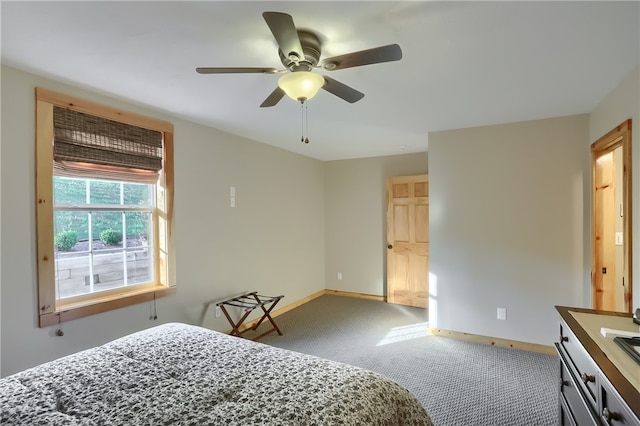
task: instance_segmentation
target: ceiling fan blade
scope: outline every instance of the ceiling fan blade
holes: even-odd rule
[[[284,97],[285,93],[280,87],[276,87],[276,88],[263,102],[260,106],[261,107],[270,107],[274,106]]]
[[[287,57],[294,55],[301,60],[305,58],[296,27],[291,16],[285,13],[275,12],[264,12],[263,16],[277,42],[279,47],[283,54]]]
[[[196,72],[200,74],[217,74],[240,73],[259,73],[270,74],[279,72],[279,70],[274,68],[241,67],[234,68],[232,67],[200,67],[196,68]]]
[[[398,43],[346,54],[326,59],[322,61],[322,67],[329,71],[373,64],[400,60],[402,57],[402,51]]]
[[[322,88],[327,91],[341,98],[350,103],[354,103],[358,101],[364,97],[364,94],[352,88],[329,77],[323,76],[325,80],[325,84]]]

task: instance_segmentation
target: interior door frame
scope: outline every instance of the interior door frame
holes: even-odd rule
[[[592,180],[591,187],[591,275],[592,307],[598,310],[594,275],[596,271],[596,260],[597,256],[596,249],[596,182],[595,177],[597,159],[603,155],[613,152],[616,148],[621,147],[623,156],[623,170],[622,177],[623,183],[622,202],[624,250],[624,262],[626,273],[625,285],[627,290],[624,304],[627,312],[631,312],[632,308],[633,282],[632,267],[632,247],[633,243],[632,232],[632,180],[631,119],[628,119],[600,138],[591,145],[591,164],[592,168],[591,175]]]

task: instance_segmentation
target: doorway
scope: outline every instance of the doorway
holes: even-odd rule
[[[631,203],[631,120],[627,120],[595,142],[591,146],[592,168],[592,273],[592,307],[595,309],[622,312],[631,312],[632,288],[632,266],[631,261],[632,245],[631,232],[632,228]]]

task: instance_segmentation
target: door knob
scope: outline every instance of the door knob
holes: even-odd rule
[[[393,247],[390,243],[387,247],[388,249],[392,249]]]

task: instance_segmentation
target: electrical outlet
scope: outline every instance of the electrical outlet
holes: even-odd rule
[[[337,273],[337,278],[338,280],[342,280],[342,273],[340,272]]]
[[[506,308],[497,308],[497,319],[500,320],[506,320]]]
[[[215,317],[217,318],[221,316],[221,308],[218,306],[216,306],[215,311]]]

